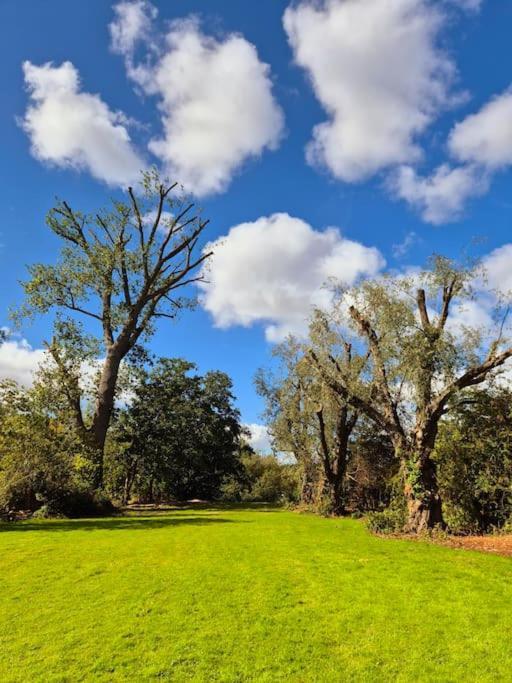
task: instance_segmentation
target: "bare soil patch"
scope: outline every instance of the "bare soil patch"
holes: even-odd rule
[[[450,537],[448,541],[449,545],[456,547],[492,553],[507,556],[512,556],[512,535],[489,535],[487,536],[477,536],[455,537]]]

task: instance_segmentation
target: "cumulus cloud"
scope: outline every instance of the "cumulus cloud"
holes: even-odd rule
[[[326,305],[330,300],[330,293],[324,286],[329,279],[337,279],[349,285],[361,277],[374,275],[386,264],[378,250],[344,238],[336,228],[330,228],[322,232],[314,230],[307,222],[284,213],[279,213],[232,227],[228,234],[209,246],[214,252],[206,277],[208,282],[200,284],[203,290],[202,306],[213,315],[216,325],[226,328],[237,324],[248,326],[256,322],[263,322],[266,326],[266,336],[269,341],[280,341],[289,333],[301,334],[305,332],[307,319],[313,307]]]
[[[510,89],[486,103],[475,115],[474,113],[455,125],[449,136],[448,147],[453,157],[461,162],[478,164],[495,171],[512,165],[512,90]]]
[[[255,47],[240,35],[232,33],[220,40],[205,34],[194,17],[173,22],[162,47],[155,49],[159,42],[159,35],[148,33],[154,9],[149,2],[124,2],[116,6],[116,17],[111,27],[113,49],[125,55],[128,74],[145,93],[158,97],[164,135],[150,141],[148,149],[163,162],[168,173],[179,180],[189,191],[201,196],[224,191],[241,165],[250,158],[258,156],[266,149],[275,149],[281,138],[284,125],[283,113],[273,97],[269,66],[260,61]],[[135,64],[133,53],[135,43],[142,39],[155,54],[147,56],[145,61]]]
[[[494,250],[483,259],[483,263],[489,284],[492,287],[502,294],[510,294],[512,291],[512,244],[508,243]]]
[[[249,443],[256,452],[266,454],[272,452],[272,449],[267,427],[264,425],[256,423],[245,424],[244,426],[249,430],[250,434]]]
[[[469,166],[453,167],[448,164],[441,164],[430,176],[421,177],[412,166],[402,166],[392,176],[389,184],[396,196],[406,201],[411,205],[418,209],[423,219],[427,222],[437,225],[457,220],[463,213],[467,201],[471,198],[483,194],[487,191],[489,182],[487,174],[479,168],[473,165]]]
[[[453,127],[448,137],[447,149],[450,155],[459,165],[455,166],[448,163],[442,164],[427,177],[420,177],[412,166],[403,166],[393,176],[390,184],[395,194],[417,208],[425,221],[437,224],[453,221],[460,218],[468,201],[472,198],[483,195],[488,191],[493,175],[497,172],[512,166],[512,93],[510,89],[487,102],[477,113],[468,116]]]
[[[94,177],[111,185],[123,186],[135,180],[144,163],[133,147],[126,125],[126,117],[120,113],[111,111],[99,96],[81,91],[79,75],[73,64],[67,61],[58,66],[47,63],[39,67],[26,60],[23,65],[24,78],[31,100],[21,124],[30,139],[32,153],[37,159],[62,167],[88,170]]]
[[[284,14],[284,24],[296,61],[309,75],[315,94],[329,116],[327,121],[316,126],[306,154],[310,162],[324,166],[336,177],[348,182],[360,181],[391,165],[414,162],[422,156],[416,141],[417,135],[423,132],[439,112],[453,101],[450,90],[456,71],[453,61],[437,46],[437,37],[444,20],[441,11],[425,0],[304,0],[298,4],[290,6]]]
[[[30,386],[34,378],[34,374],[37,370],[45,357],[46,353],[43,349],[33,349],[29,343],[24,339],[12,339],[0,344],[0,379],[12,379],[25,386]]]

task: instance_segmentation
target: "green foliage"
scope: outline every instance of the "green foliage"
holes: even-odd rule
[[[79,469],[75,467],[75,458],[79,461],[83,448],[74,431],[44,404],[39,384],[30,390],[24,389],[11,382],[3,382],[0,387],[0,508],[34,510],[44,505],[57,509],[60,501],[79,485],[80,476]]]
[[[227,479],[222,486],[222,499],[228,501],[250,501],[285,504],[297,500],[298,496],[298,487],[297,466],[283,463],[274,456],[262,456],[255,454],[248,448],[242,448],[242,455],[240,461],[241,471]]]
[[[195,373],[195,365],[182,359],[161,359],[143,378],[134,390],[134,397],[122,415],[117,432],[119,449],[119,454],[113,456],[109,469],[109,486],[115,491],[120,473],[131,494],[145,500],[159,500],[201,498],[214,499],[220,496],[221,487],[226,477],[240,473],[239,451],[242,432],[239,412],[234,406],[231,381],[226,374],[216,371],[209,372],[202,376]]]
[[[452,407],[450,417],[441,424],[436,451],[436,457],[439,467],[439,483],[445,502],[445,513],[448,524],[453,531],[465,533],[485,532],[503,527],[512,516],[512,391],[498,386],[485,390],[473,391]]]
[[[369,512],[366,517],[366,522],[369,530],[375,533],[385,534],[400,533],[405,525],[406,519],[406,514],[404,508],[394,507],[396,508],[391,507],[380,511]]]

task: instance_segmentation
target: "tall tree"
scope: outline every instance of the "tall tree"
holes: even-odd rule
[[[156,496],[166,499],[218,498],[224,478],[237,473],[240,468],[239,458],[242,429],[239,412],[235,407],[231,381],[227,375],[218,371],[207,372],[204,376],[195,374],[196,366],[182,359],[161,359],[135,389],[133,400],[126,410],[120,431],[121,439],[129,445],[122,457],[125,469],[124,499],[128,500],[135,483],[138,493],[150,499]]]
[[[441,418],[450,410],[456,397],[467,388],[481,383],[512,356],[512,347],[506,345],[503,333],[507,307],[490,342],[489,331],[477,326],[462,325],[460,319],[465,305],[471,305],[474,295],[472,284],[480,274],[473,268],[460,268],[448,259],[437,257],[429,270],[411,277],[390,277],[364,283],[359,287],[339,297],[336,306],[340,319],[351,325],[358,338],[359,356],[365,359],[364,369],[357,375],[348,371],[326,350],[312,349],[311,356],[325,381],[354,407],[363,412],[381,429],[385,430],[393,444],[397,458],[401,462],[408,513],[406,530],[415,532],[444,523],[435,461],[432,457]]]
[[[180,295],[186,286],[202,278],[196,271],[211,253],[197,253],[198,239],[209,222],[194,212],[194,204],[172,193],[176,186],[162,183],[155,172],[144,173],[140,195],[129,187],[126,202],[113,201],[111,208],[91,215],[76,211],[65,201],[59,202],[47,215],[47,225],[63,243],[60,259],[56,265],[35,264],[29,268],[30,279],[23,284],[27,301],[20,314],[46,313],[55,308],[59,314],[53,337],[47,347],[60,373],[63,389],[74,414],[78,432],[96,456],[96,487],[102,487],[105,441],[112,414],[121,363],[153,329],[158,318],[175,318],[179,310],[192,302]],[[94,349],[103,356],[94,386],[94,404],[90,420],[83,415],[83,397],[80,382],[80,361]],[[93,321],[101,329],[98,338],[85,335],[79,320]]]

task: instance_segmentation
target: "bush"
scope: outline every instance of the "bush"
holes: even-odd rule
[[[382,511],[375,512],[371,512],[367,515],[366,520],[367,527],[374,533],[387,534],[397,533],[402,531],[406,522],[405,510],[400,506],[393,506]]]
[[[63,515],[70,518],[96,517],[107,516],[115,513],[116,509],[108,497],[101,493],[93,493],[89,491],[68,491],[61,498],[52,502],[49,506],[52,516]]]
[[[77,518],[109,516],[116,512],[116,509],[110,500],[102,494],[93,493],[86,491],[68,491],[63,493],[59,498],[45,503],[32,514],[33,518],[41,519],[56,518]]]
[[[451,531],[462,534],[486,533],[503,528],[512,514],[512,390],[499,387],[484,391],[475,390],[453,410],[450,418],[441,423],[435,453],[438,466],[438,480],[443,502],[445,519]]]
[[[227,478],[222,487],[222,499],[228,501],[238,501],[275,503],[284,504],[298,499],[298,485],[296,468],[292,465],[282,463],[275,456],[262,456],[247,452],[242,455],[241,462],[242,468],[239,475]]]

